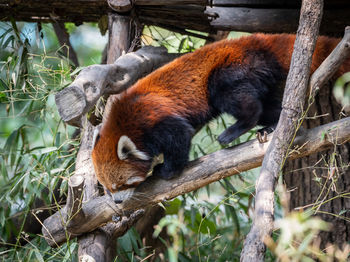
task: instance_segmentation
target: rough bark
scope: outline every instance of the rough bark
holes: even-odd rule
[[[323,152],[321,152],[297,160],[287,161],[283,173],[286,186],[290,193],[290,201],[289,205],[291,210],[298,209],[305,209],[313,208],[315,214],[331,224],[330,232],[323,232],[320,234],[322,249],[327,243],[336,244],[340,247],[345,243],[350,241],[350,223],[349,225],[350,214],[345,211],[350,209],[350,202],[347,196],[350,188],[350,173],[349,169],[350,155],[350,144],[346,143]],[[309,111],[310,118],[304,121],[304,127],[311,127],[334,120],[340,117],[341,108],[334,99],[332,93],[332,84],[322,88],[317,96],[313,105]],[[340,217],[335,216],[340,215]]]
[[[132,25],[133,23],[132,17],[128,15],[121,15],[113,13],[110,13],[108,17],[108,28],[109,38],[107,50],[107,64],[112,64],[120,57],[124,54],[128,53],[130,47],[133,39],[135,38],[135,26]]]
[[[241,256],[241,260],[246,262],[251,261],[255,262],[260,261],[264,261],[265,252],[266,248],[264,242],[264,238],[271,235],[273,228],[274,204],[274,191],[276,180],[285,159],[298,126],[298,121],[301,116],[304,103],[299,101],[305,101],[306,93],[308,85],[313,51],[315,47],[322,15],[323,5],[323,0],[303,0],[298,31],[296,37],[290,68],[287,78],[282,105],[282,109],[279,121],[270,144],[267,150],[256,186],[254,218],[252,227],[245,241]]]
[[[174,59],[179,54],[168,54],[165,48],[147,46],[133,53],[126,54],[117,59],[114,64],[88,66],[82,70],[74,81],[66,88],[56,94],[55,99],[58,110],[61,117],[64,121],[72,125],[81,126],[81,117],[92,108],[100,97],[106,94],[113,94],[120,93],[134,83],[141,77],[149,73],[160,66]]]
[[[93,146],[93,140],[95,129],[86,119],[85,121],[83,134],[79,151],[76,162],[76,169],[74,177],[69,180],[72,180],[75,176],[75,180],[84,181],[84,189],[82,197],[77,196],[76,199],[85,202],[95,198],[99,195],[98,184],[95,174],[91,157],[91,153]],[[91,258],[98,262],[111,261],[115,257],[114,248],[111,244],[110,235],[104,230],[99,229],[87,234],[84,234],[78,238],[78,245],[79,243],[78,253],[79,261],[87,261]],[[68,219],[67,230],[71,232],[74,232],[80,228],[80,222],[86,215],[80,207],[74,214],[72,219]],[[67,200],[67,211],[69,212],[69,206],[71,205]],[[81,207],[81,203],[77,204]],[[69,192],[72,192],[71,187]]]
[[[265,153],[268,146],[271,142],[264,144],[260,144],[256,139],[228,149],[224,149],[202,157],[189,163],[184,171],[180,176],[169,181],[151,177],[138,187],[134,194],[135,198],[129,200],[117,205],[113,201],[109,196],[104,196],[95,198],[83,204],[82,209],[85,215],[85,219],[79,222],[80,226],[71,231],[71,237],[93,230],[102,224],[110,221],[113,215],[126,215],[138,209],[174,198],[197,189],[226,177],[246,171],[261,165]],[[350,118],[346,118],[335,122],[306,131],[302,136],[299,136],[294,140],[293,149],[289,155],[292,159],[306,156],[319,151],[325,150],[330,147],[334,147],[334,138],[340,144],[350,140]],[[44,221],[43,234],[51,246],[55,246],[56,243],[60,244],[66,241],[66,235],[61,232],[65,232],[66,224],[62,222],[62,217],[66,217],[66,206],[58,212]],[[141,199],[136,196],[142,195]]]

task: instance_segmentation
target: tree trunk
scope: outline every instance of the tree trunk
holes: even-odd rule
[[[350,189],[350,170],[349,166],[350,154],[350,142],[329,150],[318,153],[299,159],[287,161],[284,170],[284,177],[287,188],[291,191],[290,202],[290,209],[301,207],[310,208],[314,208],[315,214],[333,225],[330,231],[321,233],[321,242],[323,247],[328,243],[336,244],[341,247],[343,243],[350,240],[350,225],[349,221],[350,217],[350,200],[347,195],[343,197],[338,196],[344,193],[349,193]],[[332,85],[330,84],[321,89],[309,111],[309,116],[320,116],[310,119],[306,119],[303,124],[305,128],[311,128],[336,120],[340,118],[341,107],[335,100],[332,94]],[[342,218],[336,217],[339,215],[344,217]]]

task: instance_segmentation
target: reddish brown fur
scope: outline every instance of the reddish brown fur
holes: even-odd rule
[[[92,155],[97,175],[100,182],[113,192],[112,183],[114,183],[119,187],[123,186],[128,178],[136,175],[144,177],[151,163],[137,163],[119,160],[116,154],[116,146],[121,136],[126,135],[134,142],[139,150],[145,150],[142,140],[143,128],[152,127],[160,118],[168,116],[191,116],[207,112],[209,110],[208,103],[208,78],[213,69],[225,66],[234,63],[238,65],[248,63],[244,59],[244,54],[247,49],[266,49],[273,53],[282,67],[288,72],[295,36],[286,34],[278,35],[271,35],[257,34],[235,40],[224,40],[201,48],[193,53],[187,54],[162,67],[139,81],[114,101],[113,106],[100,132],[100,139],[95,148]],[[340,40],[324,37],[320,37],[317,43],[311,70],[313,72],[336,45]],[[345,68],[350,69],[349,59],[341,68],[337,75],[345,72]]]

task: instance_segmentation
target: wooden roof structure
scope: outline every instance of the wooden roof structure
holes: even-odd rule
[[[13,19],[17,21],[48,22],[72,22],[79,24],[86,22],[97,22],[105,15],[114,10],[124,13],[133,12],[142,24],[157,25],[175,31],[195,30],[205,32],[214,32],[218,30],[229,30],[251,32],[295,32],[298,24],[301,0],[107,0],[7,0],[0,0],[0,17],[2,21]],[[321,29],[321,34],[334,35],[342,35],[345,27],[350,24],[350,0],[325,0],[324,14]]]

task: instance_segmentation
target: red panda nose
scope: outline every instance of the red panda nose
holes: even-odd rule
[[[117,204],[119,204],[123,202],[123,201],[118,199],[114,199],[114,202]]]
[[[119,204],[123,202],[122,200],[115,198],[113,194],[107,189],[105,189],[106,192],[108,196],[110,196],[116,204]]]

